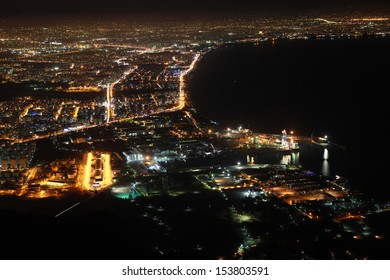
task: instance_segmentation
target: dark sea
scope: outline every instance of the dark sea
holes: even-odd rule
[[[390,60],[390,37],[367,37],[357,38],[336,38],[297,40],[280,40],[255,44],[242,44],[224,45],[204,55],[189,78],[188,84],[191,102],[202,113],[224,126],[232,127],[242,125],[256,132],[279,133],[285,128],[288,132],[293,130],[296,135],[309,136],[313,133],[317,136],[328,136],[330,141],[346,148],[343,149],[330,148],[327,152],[327,166],[323,167],[324,155],[324,148],[305,144],[300,151],[301,162],[305,168],[321,171],[327,169],[330,175],[341,174],[348,177],[354,187],[376,197],[390,199],[390,184],[387,178],[389,170],[390,119],[387,98],[389,94]]]

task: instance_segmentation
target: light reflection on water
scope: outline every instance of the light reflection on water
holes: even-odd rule
[[[214,164],[217,165],[219,164],[224,166],[235,165],[239,162],[243,165],[246,164],[250,165],[252,160],[257,164],[283,164],[295,166],[301,166],[303,168],[325,176],[333,176],[337,175],[344,176],[346,175],[346,151],[335,147],[326,147],[326,149],[322,146],[311,143],[307,141],[303,141],[299,143],[300,151],[290,153],[292,154],[270,153],[247,153],[243,154],[237,153],[228,154],[218,157],[209,157],[193,159],[189,159],[185,162],[179,162],[175,163],[177,168],[182,168],[192,166],[202,166]]]
[[[327,148],[324,148],[323,157],[324,160],[327,160],[329,157],[329,153]]]
[[[294,165],[299,165],[299,154],[300,156],[299,152],[292,152],[291,157],[291,164]]]
[[[329,176],[330,174],[330,166],[328,161],[329,155],[328,149],[326,148],[324,148],[323,157],[321,172],[321,174],[325,176]]]
[[[280,165],[281,164],[289,165],[291,162],[291,155],[283,155],[280,161]]]
[[[289,155],[279,155],[279,163],[282,164],[297,166],[300,165],[304,167],[302,168],[308,169],[324,176],[333,176],[336,174],[345,174],[346,161],[345,160],[345,151],[341,149],[334,147],[325,147],[307,142],[301,142],[300,145],[301,148],[299,152],[294,152]]]
[[[299,152],[292,152],[291,154],[287,155],[283,155],[280,161],[280,164],[291,165],[295,165],[295,166],[299,165]]]

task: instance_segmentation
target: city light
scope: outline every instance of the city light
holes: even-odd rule
[[[93,157],[93,156],[91,152],[90,152],[86,154],[85,165],[83,165],[84,170],[84,174],[83,187],[84,189],[89,190],[90,188],[91,169],[91,168]]]
[[[112,179],[111,160],[111,158],[110,154],[106,153],[102,153],[101,156],[103,160],[103,177],[102,186],[105,187],[111,185],[113,180]]]
[[[390,203],[383,199],[366,198],[364,190],[356,191],[355,180],[346,179],[344,161],[354,167],[345,153],[352,150],[340,141],[337,128],[345,122],[336,114],[323,120],[323,101],[313,107],[315,98],[321,98],[321,91],[314,91],[307,102],[293,86],[307,85],[303,76],[283,83],[283,95],[277,92],[285,71],[273,71],[259,55],[253,58],[252,50],[258,49],[268,58],[267,51],[303,62],[303,55],[284,56],[278,51],[280,46],[306,46],[322,42],[352,42],[357,45],[368,38],[370,42],[390,35],[390,18],[324,15],[321,19],[310,16],[282,18],[256,16],[238,20],[199,20],[140,23],[99,21],[95,26],[77,22],[40,27],[34,25],[9,27],[6,23],[0,30],[0,90],[5,91],[0,106],[0,193],[3,208],[24,225],[3,219],[5,229],[13,229],[3,237],[12,244],[20,244],[13,232],[25,232],[30,225],[38,225],[32,237],[50,235],[48,242],[59,250],[46,250],[33,242],[22,242],[25,248],[5,251],[6,256],[26,252],[34,256],[37,248],[56,257],[65,252],[78,252],[80,257],[104,257],[104,252],[95,248],[97,244],[108,247],[105,240],[127,237],[122,251],[130,258],[163,256],[220,259],[254,259],[281,258],[314,259],[320,257],[356,259],[361,258],[375,258],[374,249],[380,251],[388,238],[387,233],[370,218],[390,210]],[[207,113],[197,103],[196,82],[204,68],[210,67],[209,57],[248,51],[252,57],[238,62],[262,62],[254,67],[237,67],[225,59],[215,75],[209,75],[210,85],[201,81]],[[373,181],[381,172],[381,164],[361,161],[354,163],[368,170],[357,176],[366,176],[371,191],[382,186]],[[345,110],[337,96],[327,95],[326,99]],[[223,92],[217,92],[211,85],[221,81]],[[269,88],[267,75],[256,73],[260,69],[273,77]],[[238,77],[226,75],[228,67],[237,72]],[[58,220],[58,227],[48,229],[53,219]],[[337,69],[345,61],[336,59]],[[249,83],[255,84],[255,90],[249,90]],[[304,67],[320,78],[311,67]],[[232,100],[232,109],[224,104]],[[378,170],[369,173],[372,164]],[[318,250],[311,250],[314,241]],[[241,74],[249,80],[239,79]],[[249,105],[257,106],[253,112]],[[305,91],[314,88],[310,84]]]

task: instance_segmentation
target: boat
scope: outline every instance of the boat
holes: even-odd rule
[[[321,137],[313,136],[312,134],[311,138],[311,142],[318,145],[325,146],[325,147],[329,145],[329,142],[327,138],[325,137]]]

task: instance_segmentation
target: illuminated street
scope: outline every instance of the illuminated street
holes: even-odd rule
[[[124,72],[120,79],[119,79],[114,82],[107,85],[106,93],[107,95],[106,100],[107,98],[106,113],[106,122],[108,123],[115,120],[115,109],[113,103],[114,94],[113,93],[115,85],[119,83],[124,79],[126,79],[126,77],[137,69],[137,66],[136,66],[131,69]]]
[[[111,158],[110,154],[103,153],[101,156],[102,156],[103,164],[103,177],[102,186],[103,188],[108,186],[112,184],[112,179],[111,162]]]
[[[92,165],[93,156],[91,152],[90,152],[86,154],[85,164],[83,166],[83,187],[85,190],[89,190],[91,187],[91,182],[90,182],[92,174],[91,171],[92,173],[91,163]]]

